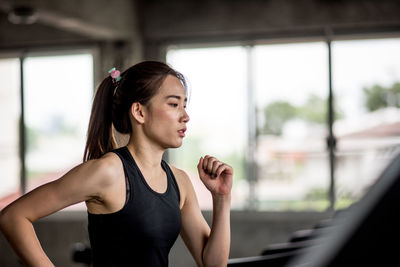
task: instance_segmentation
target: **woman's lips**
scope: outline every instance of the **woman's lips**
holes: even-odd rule
[[[179,135],[182,137],[186,136],[185,135],[185,133],[186,129],[180,129],[182,130],[178,130]]]

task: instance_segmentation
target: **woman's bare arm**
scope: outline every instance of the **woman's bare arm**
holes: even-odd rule
[[[233,169],[226,164],[220,162],[214,158],[206,156],[207,160],[201,159],[198,166],[200,178],[212,194],[213,202],[213,209],[212,228],[209,227],[201,213],[195,193],[189,178],[182,170],[180,175],[185,179],[180,179],[184,189],[184,202],[181,210],[182,224],[181,236],[189,250],[192,254],[198,266],[226,266],[229,255],[230,245],[230,204],[231,196],[230,192],[232,184]]]
[[[203,262],[203,252],[209,238],[210,234],[210,228],[203,216],[201,212],[195,192],[190,180],[190,179],[185,172],[181,171],[181,183],[180,185],[184,194],[184,201],[183,205],[181,209],[181,214],[182,226],[180,234],[184,242],[188,249],[191,253],[198,267],[205,266]]]
[[[102,186],[107,185],[107,180],[113,175],[112,166],[109,159],[105,158],[104,159],[92,160],[79,165],[71,170],[59,179],[41,186],[23,196],[2,210],[0,214],[0,227],[5,236],[13,248],[26,265],[31,266],[53,266],[53,265],[43,250],[33,228],[32,223],[38,219],[46,216],[73,204],[88,200],[94,197],[101,196]]]

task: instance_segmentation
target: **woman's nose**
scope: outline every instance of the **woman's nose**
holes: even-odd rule
[[[182,118],[183,122],[187,123],[190,119],[190,118],[186,110],[187,109],[183,109],[183,114]]]

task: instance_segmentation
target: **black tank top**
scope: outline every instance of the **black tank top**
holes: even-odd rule
[[[92,252],[92,262],[94,267],[105,266],[116,266],[120,267],[137,266],[168,266],[168,254],[179,234],[181,226],[180,204],[180,193],[174,175],[166,162],[162,160],[161,165],[167,176],[167,189],[165,193],[158,193],[150,188],[126,146],[112,151],[119,156],[123,164],[127,185],[130,190],[124,207],[115,213],[105,214],[93,214],[88,212],[88,229]]]

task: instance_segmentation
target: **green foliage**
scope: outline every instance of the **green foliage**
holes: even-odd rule
[[[387,107],[387,102],[385,98],[386,88],[383,87],[378,85],[375,85],[370,88],[363,88],[363,90],[366,96],[366,102],[365,104],[368,110],[371,111],[377,110],[384,107]]]
[[[290,120],[296,118],[302,119],[309,122],[320,124],[326,122],[327,118],[328,106],[327,100],[316,95],[311,94],[303,105],[299,106],[295,106],[286,101],[278,101],[268,104],[263,110],[265,121],[265,123],[262,127],[262,134],[269,134],[278,135],[282,134],[282,129],[285,123]],[[400,82],[397,82],[388,87],[377,85],[363,88],[365,96],[365,106],[369,111],[373,111],[387,107],[395,107],[400,108]],[[342,112],[335,110],[335,119],[343,118]]]
[[[327,118],[327,101],[324,99],[316,95],[311,94],[308,98],[306,102],[303,106],[298,107],[297,110],[298,117],[299,117],[307,121],[312,122],[318,123],[320,124],[325,122]]]
[[[280,135],[283,127],[284,123],[292,118],[296,116],[296,108],[289,103],[285,101],[278,101],[270,104],[264,108],[264,114],[266,123],[264,124],[263,131],[267,134],[271,134]]]
[[[260,201],[258,204],[260,210],[277,210],[275,211],[284,210],[301,211],[308,210],[321,211],[325,211],[330,205],[328,193],[328,188],[318,187],[309,189],[303,199],[291,200],[284,200],[286,201],[276,200],[277,201],[270,200]],[[352,204],[358,200],[358,198],[355,198],[350,192],[343,189],[344,188],[339,188],[339,192],[336,193],[335,210],[339,209],[343,209],[348,207]]]
[[[313,201],[320,200],[324,200],[328,199],[328,193],[327,188],[313,188],[309,190],[305,196],[305,200]]]
[[[363,91],[365,95],[365,104],[366,108],[370,111],[374,111],[383,108],[391,106],[395,107],[400,108],[400,81],[392,84],[393,85],[389,87],[385,87],[378,85],[374,85],[371,87],[363,87]]]
[[[327,118],[328,105],[327,100],[311,93],[306,102],[301,106],[295,106],[286,101],[278,101],[271,103],[264,108],[265,123],[262,128],[264,134],[269,134],[278,135],[282,134],[282,129],[284,124],[288,121],[292,119],[297,118],[302,119],[309,122],[320,124],[326,122]],[[343,114],[337,111],[336,110],[335,115],[336,119],[343,117]]]

